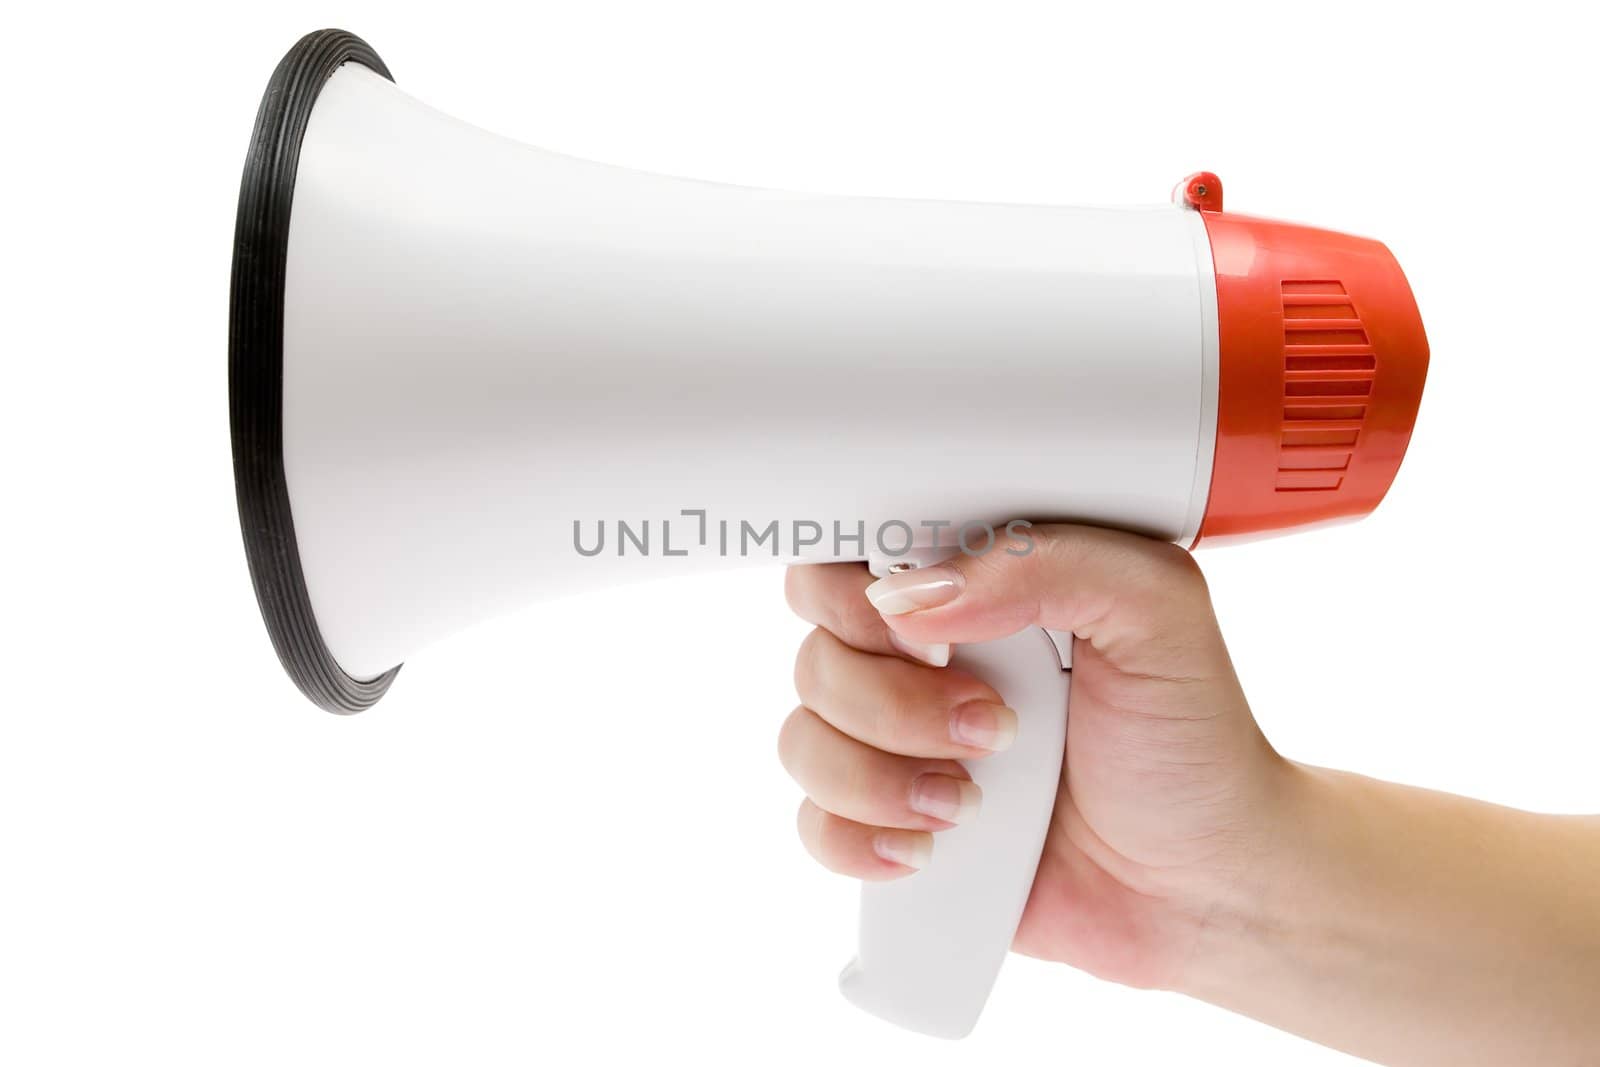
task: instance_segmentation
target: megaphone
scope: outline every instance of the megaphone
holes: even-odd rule
[[[377,53],[354,35],[329,29],[305,36],[276,68],[260,106],[240,191],[231,289],[230,402],[237,499],[250,571],[268,631],[287,673],[312,701],[334,712],[359,712],[385,694],[406,656],[461,627],[557,592],[739,562],[865,560],[880,574],[968,551],[1026,551],[1028,521],[1067,520],[1117,527],[1192,547],[1362,516],[1381,500],[1402,461],[1422,392],[1429,350],[1409,286],[1389,250],[1372,240],[1222,211],[1222,183],[1206,172],[1179,182],[1171,204],[1128,210],[879,199],[773,192],[643,173],[526,147],[449,118],[397,90]],[[863,889],[859,953],[841,983],[856,1004],[914,1030],[959,1037],[975,1023],[1026,903],[1060,779],[1073,638],[1037,630],[956,651],[952,662],[987,679],[1020,715],[1017,743],[970,768],[986,799],[980,819],[939,835],[939,855],[926,871]]]

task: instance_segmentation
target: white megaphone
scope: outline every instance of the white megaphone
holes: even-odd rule
[[[332,30],[308,34],[277,67],[260,107],[239,198],[231,303],[230,398],[237,495],[252,579],[280,660],[307,697],[331,711],[358,712],[385,693],[405,657],[449,632],[551,593],[740,561],[866,560],[881,574],[963,551],[1019,550],[1020,520],[1080,520],[1192,545],[1366,514],[1389,487],[1410,436],[1426,372],[1427,344],[1408,285],[1389,251],[1372,240],[1223,213],[1216,176],[1198,173],[1175,189],[1173,206],[1115,210],[817,196],[733,187],[631,171],[526,147],[446,117],[397,90],[378,56],[356,36]],[[958,1037],[973,1026],[1013,936],[1034,875],[1061,773],[1072,637],[1035,631],[956,651],[953,662],[986,678],[1021,716],[1015,746],[970,768],[986,799],[978,821],[943,833],[929,869],[863,890],[859,954],[841,982],[852,1001],[907,1028]]]

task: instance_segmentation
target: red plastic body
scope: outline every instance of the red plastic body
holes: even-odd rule
[[[1212,174],[1188,178],[1176,192],[1200,211],[1210,239],[1215,267],[1220,341],[1218,421],[1211,493],[1197,544],[1252,538],[1278,531],[1360,517],[1376,507],[1393,481],[1409,442],[1421,398],[1429,354],[1421,319],[1408,283],[1390,251],[1378,241],[1293,224],[1229,214],[1209,208],[1207,200],[1221,206],[1221,187]]]

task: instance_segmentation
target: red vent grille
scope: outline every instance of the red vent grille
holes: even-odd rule
[[[1338,281],[1286,280],[1281,283],[1284,336],[1284,407],[1276,483],[1277,492],[1330,491],[1341,487],[1365,419],[1376,368],[1376,353],[1343,285]]]

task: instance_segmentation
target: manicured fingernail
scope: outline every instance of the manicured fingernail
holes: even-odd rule
[[[981,791],[975,783],[939,774],[930,773],[919,776],[912,785],[911,806],[917,812],[952,823],[960,823],[969,819],[977,813],[981,802]]]
[[[933,848],[933,838],[930,833],[910,831],[882,831],[873,838],[873,851],[882,859],[908,867],[920,870],[930,862]]]
[[[936,667],[946,667],[950,660],[951,649],[949,643],[924,643],[914,642],[904,638],[890,630],[888,635],[891,645],[901,652],[921,662]]]
[[[882,615],[899,615],[943,605],[955,599],[962,591],[964,579],[958,570],[942,565],[889,574],[867,587],[866,594],[876,610]]]
[[[960,743],[996,752],[1009,748],[1016,738],[1018,723],[1017,712],[1004,705],[979,701],[974,701],[959,706],[951,713],[950,730],[952,738]]]

